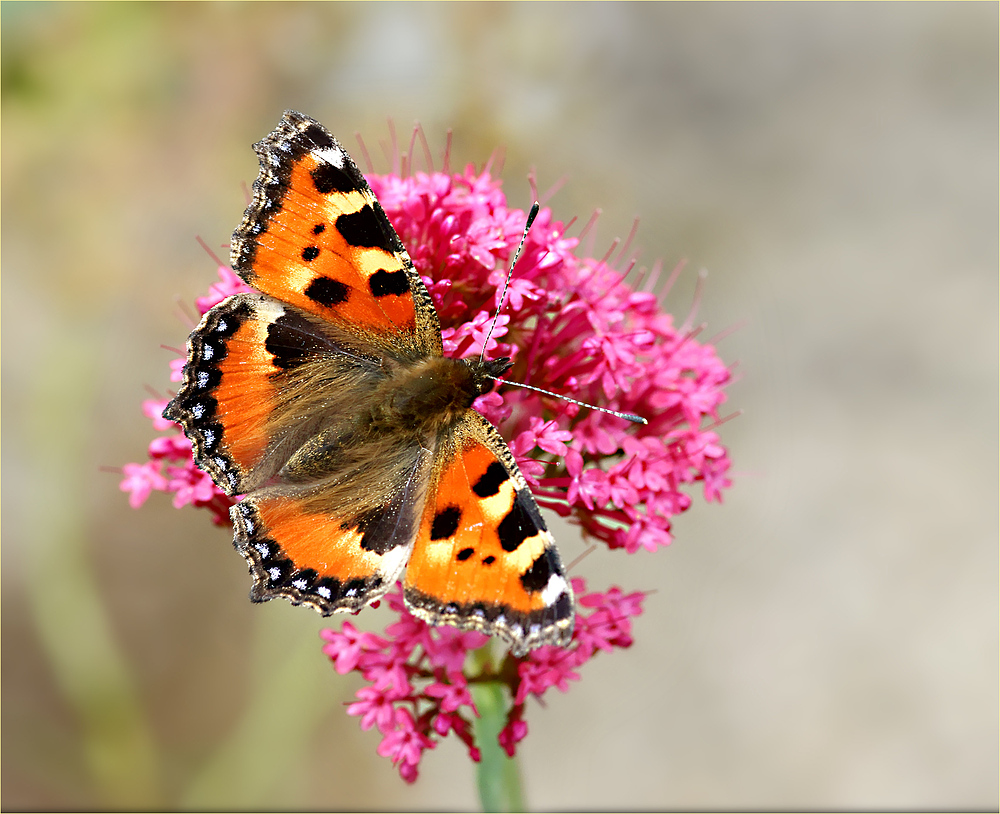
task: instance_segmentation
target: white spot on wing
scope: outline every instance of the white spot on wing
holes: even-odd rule
[[[317,158],[333,165],[342,170],[344,169],[345,164],[343,151],[332,147],[317,150],[313,153]]]
[[[564,578],[557,574],[552,574],[542,592],[542,598],[544,603],[547,607],[554,605],[561,595],[568,592],[567,590],[568,586]]]
[[[390,584],[396,580],[409,558],[412,548],[408,545],[401,545],[394,548],[384,554],[378,568],[380,574],[385,582]]]

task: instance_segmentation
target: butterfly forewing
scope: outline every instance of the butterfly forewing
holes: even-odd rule
[[[424,353],[441,355],[440,327],[431,300],[406,251],[362,174],[338,141],[316,121],[290,110],[271,134],[254,146],[261,160],[261,172],[254,184],[254,198],[232,240],[232,268],[251,286],[278,299],[354,330],[364,331],[397,344],[411,344]]]

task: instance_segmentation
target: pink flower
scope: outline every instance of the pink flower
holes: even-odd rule
[[[717,434],[730,373],[711,345],[702,344],[661,310],[655,285],[630,276],[623,249],[614,261],[578,255],[579,239],[545,207],[539,212],[517,265],[503,309],[489,333],[508,263],[524,229],[525,212],[509,208],[498,180],[470,166],[461,171],[369,176],[369,181],[429,290],[439,316],[446,354],[477,357],[485,345],[490,356],[509,356],[515,363],[505,378],[648,419],[642,426],[538,392],[502,386],[476,400],[474,407],[499,427],[540,504],[579,525],[585,535],[624,552],[655,551],[671,542],[671,518],[687,510],[699,489],[707,501],[719,501],[730,484],[728,455]],[[454,732],[475,762],[480,758],[473,731],[478,714],[468,688],[475,681],[502,681],[512,703],[498,743],[511,756],[527,734],[526,703],[555,688],[564,693],[581,678],[591,657],[633,645],[632,620],[640,615],[645,594],[613,588],[591,594],[577,577],[578,614],[570,647],[541,647],[518,659],[507,654],[492,673],[468,656],[487,642],[479,633],[430,626],[407,612],[398,586],[383,598],[396,617],[381,636],[359,631],[349,622],[323,633],[324,649],[337,673],[357,672],[366,683],[347,710],[365,730],[376,728],[383,736],[376,751],[394,762],[404,780],[414,782],[423,753]],[[216,523],[226,523],[232,502],[191,462],[191,448],[178,426],[159,417],[166,399],[142,404],[158,435],[149,446],[147,463],[125,465],[121,487],[136,508],[155,490],[173,495],[174,505],[208,508]],[[200,315],[231,294],[249,289],[224,265],[207,296],[195,301]],[[180,381],[183,358],[171,360],[171,381]]]
[[[515,456],[525,455],[536,446],[546,452],[559,456],[565,456],[568,450],[567,443],[573,441],[573,434],[568,431],[559,429],[557,422],[553,420],[547,422],[536,416],[530,416],[529,421],[529,428],[521,433],[510,443],[510,447]]]
[[[246,292],[251,290],[229,267],[220,265],[217,270],[219,277],[219,282],[210,285],[208,296],[195,299],[196,306],[200,314],[204,314],[217,304],[234,294]]]
[[[344,621],[339,633],[325,630],[320,633],[329,643],[323,647],[323,652],[333,660],[336,671],[341,674],[347,674],[357,667],[364,653],[381,650],[387,644],[386,640],[373,634],[359,631],[348,621]]]
[[[178,357],[169,361],[170,368],[171,372],[170,377],[170,381],[175,382],[181,382],[183,379],[183,369],[187,359],[183,357]]]
[[[147,399],[142,404],[142,411],[152,422],[154,430],[161,431],[170,430],[174,428],[174,424],[162,416],[163,411],[166,407],[169,400],[165,399]]]
[[[419,731],[415,720],[407,709],[397,709],[394,714],[393,721],[395,725],[384,737],[376,750],[381,755],[390,759],[398,768],[404,779],[412,783],[417,779],[417,767],[425,749],[434,748],[435,742]]]
[[[618,587],[613,587],[605,594],[590,594],[580,598],[580,606],[596,608],[593,613],[582,617],[581,626],[576,635],[582,647],[610,652],[616,647],[626,648],[632,645],[630,617],[635,617],[642,613],[643,594],[638,592],[625,596]]]
[[[598,653],[632,646],[631,620],[642,613],[643,593],[625,594],[615,586],[604,593],[587,593],[585,580],[576,577],[573,582],[579,605],[573,642],[569,648],[543,646],[518,659],[508,654],[495,672],[485,673],[468,656],[487,641],[481,634],[428,626],[404,610],[400,585],[386,596],[389,605],[400,614],[399,620],[388,626],[385,638],[359,632],[347,621],[342,631],[323,630],[324,649],[339,673],[348,662],[369,683],[355,694],[359,700],[348,706],[348,714],[360,717],[362,729],[378,728],[385,736],[378,753],[392,757],[404,779],[415,777],[420,754],[453,731],[465,745],[473,762],[480,759],[472,731],[477,714],[468,683],[485,679],[506,683],[513,704],[498,741],[511,757],[528,730],[523,717],[528,697],[540,698],[553,687],[565,693],[581,677],[580,668]],[[409,749],[403,760],[397,750],[405,748]]]
[[[458,675],[458,683],[444,683],[434,682],[425,689],[425,694],[430,698],[435,698],[439,700],[440,708],[443,713],[451,713],[457,711],[464,705],[474,709],[472,698],[463,679]]]
[[[120,485],[121,490],[130,493],[129,501],[132,508],[139,508],[145,501],[151,492],[155,490],[166,490],[167,481],[160,471],[159,465],[152,461],[144,464],[125,464],[123,468],[124,477]]]
[[[533,651],[518,666],[518,674],[520,681],[514,698],[515,704],[523,704],[529,695],[540,696],[551,687],[556,687],[563,692],[568,691],[570,680],[579,680],[580,676],[573,669],[576,665],[575,651],[552,646],[545,646]]]
[[[167,436],[158,436],[151,441],[148,448],[148,454],[152,460],[163,459],[177,461],[189,459],[191,455],[191,443],[184,435],[172,434]],[[165,484],[159,488],[166,488]]]
[[[360,728],[366,731],[376,726],[380,732],[384,733],[390,730],[394,719],[395,712],[394,699],[372,687],[362,687],[356,694],[360,700],[348,706],[347,711],[348,715],[361,717]]]
[[[441,668],[448,674],[461,674],[467,657],[468,653],[485,645],[488,641],[488,637],[475,631],[463,631],[455,628],[441,627],[436,631],[438,635],[433,638],[428,638],[424,645],[425,651],[430,664],[435,668]]]
[[[527,723],[519,717],[515,717],[512,715],[508,722],[498,736],[498,740],[501,746],[509,757],[515,757],[516,745],[527,736],[528,728]],[[519,714],[523,714],[523,705],[516,708]]]

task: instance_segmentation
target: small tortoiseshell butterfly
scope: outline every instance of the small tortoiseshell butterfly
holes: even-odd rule
[[[439,321],[429,293],[369,185],[339,142],[314,119],[288,110],[274,131],[254,146],[261,166],[252,201],[232,239],[232,267],[255,292],[232,296],[209,311],[190,336],[183,385],[162,415],[180,423],[193,445],[194,460],[228,496],[245,495],[231,510],[237,548],[249,562],[254,602],[280,596],[327,614],[356,611],[382,596],[404,572],[404,596],[409,611],[425,621],[500,635],[518,656],[542,644],[568,645],[574,624],[574,598],[554,543],[526,482],[498,431],[471,406],[510,365],[511,361],[445,358]]]

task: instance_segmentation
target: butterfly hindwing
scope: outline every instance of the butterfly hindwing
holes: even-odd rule
[[[260,158],[261,171],[254,185],[254,197],[239,228],[234,232],[231,249],[233,268],[246,283],[266,294],[335,323],[393,339],[396,344],[410,344],[427,354],[442,354],[439,323],[429,295],[402,244],[361,172],[339,142],[319,122],[293,111],[287,111],[276,129],[254,147]]]
[[[416,448],[405,451],[399,471],[386,470],[380,480],[390,487],[369,494],[367,499],[351,500],[358,480],[356,471],[341,471],[319,488],[290,489],[277,487],[249,496],[230,509],[235,531],[234,545],[247,560],[253,578],[252,601],[264,601],[281,595],[296,604],[308,604],[326,615],[337,612],[354,612],[383,595],[399,576],[409,557],[420,516],[431,458],[429,451]],[[379,460],[365,462],[370,472],[380,467]]]
[[[541,644],[567,644],[571,636],[574,616],[573,594],[550,533],[510,451],[493,426],[479,414],[470,410],[462,421],[442,438],[420,529],[405,577],[405,598],[412,612],[433,623],[443,622],[498,635],[509,641],[516,656]]]

